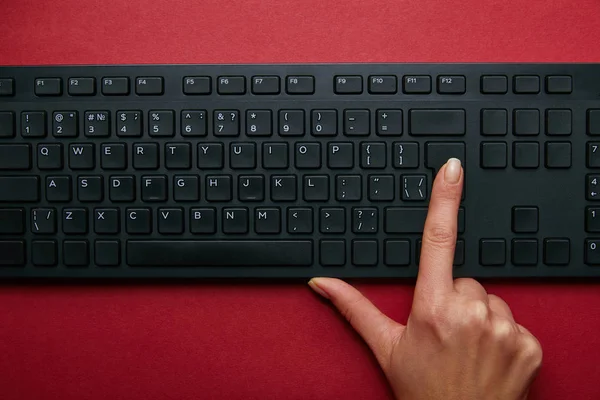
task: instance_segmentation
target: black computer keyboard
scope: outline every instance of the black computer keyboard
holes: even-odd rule
[[[461,159],[465,168],[465,188],[458,220],[459,230],[455,260],[455,276],[483,277],[600,277],[600,64],[323,64],[319,65],[76,66],[0,67],[0,277],[301,277],[324,276],[355,277],[415,277],[418,269],[420,243],[433,177],[450,156]]]

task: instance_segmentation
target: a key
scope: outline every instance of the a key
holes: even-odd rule
[[[31,210],[31,229],[32,233],[37,234],[52,234],[56,233],[57,229],[57,223],[56,210],[52,208],[35,208]]]
[[[46,200],[50,202],[69,202],[72,198],[72,184],[70,176],[51,176],[46,178]]]

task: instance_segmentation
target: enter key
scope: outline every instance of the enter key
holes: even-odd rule
[[[425,149],[425,163],[426,167],[433,170],[433,175],[435,176],[441,167],[447,162],[449,158],[456,158],[460,160],[466,175],[466,167],[465,144],[464,142],[427,142]],[[466,187],[463,187],[462,198],[464,199]]]

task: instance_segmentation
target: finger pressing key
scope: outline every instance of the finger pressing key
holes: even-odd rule
[[[452,157],[440,170],[434,181],[422,241],[419,270],[415,293],[415,300],[422,299],[429,301],[433,295],[453,291],[453,276],[452,272],[457,233],[457,219],[464,176],[461,161]]]

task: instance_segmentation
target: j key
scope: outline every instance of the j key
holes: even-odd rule
[[[403,92],[407,94],[427,94],[431,93],[431,77],[423,75],[419,76],[413,76],[403,76]]]
[[[78,137],[78,113],[75,111],[61,111],[59,112],[54,112],[52,117],[53,123],[53,135],[56,137]]]
[[[464,109],[449,109],[445,110],[427,109],[420,109],[416,110],[410,110],[409,115],[409,127],[411,135],[420,136],[437,136],[460,135],[465,135],[466,131],[465,124],[466,115]]]
[[[259,234],[279,234],[281,230],[281,211],[277,208],[256,208],[255,213],[255,217],[254,222],[255,232]]]
[[[118,209],[104,208],[98,208],[94,210],[93,218],[94,224],[94,232],[98,234],[116,234],[120,232],[120,222],[119,211]]]
[[[377,110],[377,134],[381,136],[398,136],[402,135],[403,131],[403,117],[402,110]]]
[[[162,95],[164,90],[163,87],[163,77],[138,77],[136,80],[136,93],[139,95]]]
[[[140,137],[142,134],[142,115],[141,111],[118,111],[116,124],[117,136],[124,137]]]
[[[353,143],[348,143],[334,142],[328,144],[328,149],[327,153],[328,159],[328,167],[332,169],[348,169],[353,168],[354,164],[354,147]]]
[[[239,136],[240,132],[239,111],[237,110],[215,110],[214,113],[214,136]]]
[[[262,157],[263,161],[263,168],[268,169],[284,169],[288,167],[288,143],[263,143]]]
[[[230,146],[230,162],[231,168],[236,169],[252,169],[256,167],[256,145],[253,143],[232,143]]]
[[[183,233],[184,229],[183,210],[180,208],[159,208],[157,212],[158,226],[158,232],[161,234],[179,234]]]
[[[286,92],[289,94],[313,94],[315,90],[315,86],[314,77],[310,76],[286,76]]]
[[[126,144],[103,144],[101,148],[101,168],[111,170],[126,169],[127,163]]]
[[[297,185],[296,176],[271,176],[271,200],[276,201],[295,201],[297,197]]]
[[[394,168],[418,168],[419,164],[419,143],[403,142],[395,142],[393,145],[392,158],[393,156],[393,164]]]
[[[191,169],[191,145],[188,143],[167,143],[165,146],[165,165],[167,169]]]
[[[385,143],[373,142],[366,142],[361,144],[361,167],[366,169],[369,168],[386,168],[386,147]]]
[[[129,78],[125,77],[106,77],[102,79],[102,93],[105,95],[128,95],[130,90],[129,87]]]
[[[0,209],[0,235],[5,234],[20,234],[24,233],[25,227],[24,218],[25,220],[25,210],[18,208],[13,208],[11,209]]]
[[[283,240],[269,241],[229,241],[225,240],[199,241],[161,241],[155,240],[149,241],[129,240],[127,244],[127,264],[133,267],[145,267],[152,266],[161,267],[170,266],[193,267],[225,267],[229,266],[246,267],[259,266],[263,267],[300,266],[308,267],[312,265],[313,259],[313,242],[309,240],[287,241]],[[274,245],[279,251],[272,251]]]
[[[390,175],[369,175],[368,191],[369,201],[390,201],[394,199],[394,186],[394,176]]]
[[[240,176],[238,184],[238,196],[240,201],[264,201],[264,176]]]
[[[246,113],[246,134],[249,136],[271,136],[273,132],[272,125],[272,114],[271,110],[248,110]]]
[[[78,195],[77,196],[79,201],[84,202],[99,202],[103,200],[103,177],[99,176],[78,176],[77,191]]]
[[[0,112],[0,138],[11,138],[15,136],[15,129],[14,112]]]
[[[329,177],[325,175],[313,176],[308,175],[304,176],[303,183],[303,193],[305,201],[329,201]]]
[[[27,170],[31,168],[31,146],[28,144],[7,144],[5,145],[0,145],[0,170]]]
[[[345,208],[320,208],[320,232],[323,233],[332,233],[330,234],[344,233],[346,229],[346,225]]]
[[[311,132],[313,136],[335,136],[337,133],[337,110],[313,110],[311,113]]]
[[[183,78],[183,90],[184,94],[189,95],[205,95],[211,93],[211,78],[204,76],[188,76]]]
[[[154,143],[146,143],[144,144],[135,144],[132,146],[133,156],[133,167],[136,169],[157,169],[159,166],[159,155],[158,144]]]
[[[144,208],[128,208],[126,211],[126,229],[127,233],[132,234],[148,234],[152,232],[153,223],[152,222],[152,214],[150,209]]]
[[[209,201],[232,201],[232,182],[230,176],[206,176],[205,190],[206,194],[205,198]]]
[[[130,202],[134,200],[136,195],[134,176],[114,176],[110,177],[109,184],[109,197],[111,201],[116,202]]]
[[[202,110],[185,110],[181,112],[181,136],[207,136],[207,120],[206,111]]]
[[[0,176],[0,202],[35,202],[39,200],[40,180],[37,176],[18,176],[14,177],[10,176]]]
[[[295,234],[308,234],[313,232],[313,210],[310,208],[288,208],[287,217],[287,227],[288,233]]]
[[[354,233],[376,233],[378,230],[378,210],[375,208],[354,208],[352,216],[352,229]]]
[[[62,78],[39,78],[35,80],[34,89],[36,96],[58,96],[62,95]]]
[[[0,267],[10,267],[23,266],[25,263],[25,243],[22,241],[0,241]]]
[[[93,144],[73,144],[69,146],[69,167],[73,170],[78,170],[91,169],[95,168],[95,153]]]
[[[52,234],[56,233],[57,229],[57,219],[56,210],[52,208],[35,208],[31,210],[31,229],[32,233],[37,234]]]
[[[62,218],[62,229],[65,234],[86,234],[88,231],[88,217],[86,209],[63,209]]]
[[[336,199],[339,201],[357,201],[361,200],[362,196],[362,183],[360,175],[340,175],[336,177]]]
[[[50,202],[67,202],[71,201],[72,197],[72,184],[70,176],[57,176],[53,177],[46,177],[46,200]]]
[[[142,201],[149,202],[161,202],[167,200],[167,178],[164,176],[142,176],[141,181],[141,193]]]
[[[248,233],[249,225],[248,213],[248,209],[244,208],[224,208],[222,216],[223,216],[222,227],[224,234],[243,234]]]
[[[280,78],[277,76],[256,76],[252,78],[252,94],[280,94]]]
[[[68,83],[68,94],[72,96],[87,96],[94,95],[96,91],[95,82],[95,78],[91,77],[75,77],[73,78],[69,78]]]
[[[217,90],[219,94],[224,95],[240,95],[246,93],[246,84],[245,77],[241,76],[220,76],[217,80]]]
[[[110,113],[107,111],[86,111],[84,115],[84,135],[88,137],[108,137],[110,134]]]
[[[169,137],[174,136],[175,130],[174,111],[162,111],[150,111],[148,117],[149,135],[152,137]]]
[[[24,137],[45,137],[47,133],[46,116],[46,111],[28,111],[21,113],[21,135]]]
[[[175,176],[173,182],[173,195],[174,200],[178,202],[185,201],[198,201],[200,198],[200,191],[199,180],[198,176],[191,175],[189,176]]]
[[[208,234],[215,233],[216,229],[216,212],[214,208],[190,208],[190,229],[191,233],[196,234]]]
[[[304,110],[281,110],[279,113],[279,132],[280,136],[303,136],[305,133],[305,114]]]
[[[222,143],[199,143],[198,146],[198,160],[197,164],[198,168],[203,169],[219,169],[223,167],[223,153],[224,151]]]

